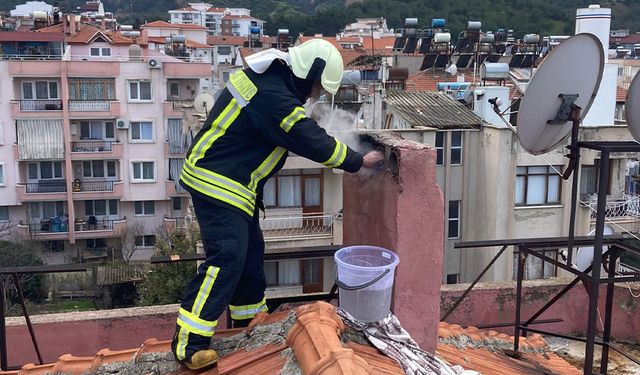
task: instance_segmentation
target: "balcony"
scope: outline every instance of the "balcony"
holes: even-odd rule
[[[337,215],[332,213],[299,213],[295,214],[268,217],[260,221],[260,225],[263,231],[263,235],[266,242],[299,240],[320,239],[333,239],[334,235],[335,220]]]
[[[120,104],[118,101],[108,100],[68,100],[69,112],[69,116],[72,118],[86,118],[90,119],[101,118],[115,118],[120,116]]]
[[[67,239],[69,230],[68,225],[68,220],[66,216],[62,217],[56,217],[35,219],[34,218],[30,224],[19,223],[17,227],[18,235],[23,238],[29,238],[39,240],[62,240]]]
[[[108,61],[103,61],[97,60],[85,61],[90,56],[88,56],[82,61],[71,61],[67,62],[67,68],[68,76],[73,77],[89,77],[93,78],[104,77],[118,77],[120,74],[120,66],[121,62],[112,60]]]
[[[169,142],[165,142],[165,155],[170,155],[173,157],[180,157],[184,158],[186,153],[188,150],[189,146],[187,145],[182,146],[180,145],[173,145]]]
[[[43,180],[38,182],[19,184],[16,186],[17,190],[18,199],[22,201],[32,201],[65,200],[67,199],[67,189],[66,180]]]
[[[176,189],[176,185],[174,181],[170,180],[166,180],[166,189],[167,195],[168,197],[179,196],[186,196],[187,194],[186,189],[185,191],[183,187],[177,188]]]
[[[83,219],[77,219],[75,223],[74,223],[77,239],[91,239],[99,237],[101,238],[116,237],[120,237],[126,228],[127,222],[126,218],[118,219],[111,219],[103,218],[99,219],[93,216]]]
[[[163,224],[166,231],[169,233],[176,230],[185,230],[187,227],[187,222],[186,218],[182,217],[165,217],[163,220]]]
[[[31,118],[62,118],[62,100],[16,100],[11,103],[11,107],[12,117],[17,118],[22,118],[26,117]]]
[[[167,62],[163,62],[163,71],[166,78],[209,78],[212,74],[212,68],[210,63],[184,62]]]
[[[73,184],[73,195],[74,199],[83,200],[107,199],[122,198],[124,189],[122,181],[102,181],[80,180],[76,180]]]
[[[121,142],[119,142],[108,140],[84,140],[80,141],[71,141],[71,156],[72,160],[95,159],[120,159],[123,154],[123,146]]]
[[[52,58],[40,61],[9,61],[9,75],[13,77],[61,77],[61,69],[60,56],[52,56]]]

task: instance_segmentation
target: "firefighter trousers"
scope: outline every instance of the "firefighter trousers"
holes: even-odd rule
[[[264,294],[266,284],[263,265],[264,249],[264,242],[259,223],[259,213],[258,208],[251,219],[239,212],[222,204],[216,204],[192,194],[192,199],[201,233],[206,259],[199,267],[197,274],[187,287],[178,314],[176,331],[172,345],[173,353],[179,361],[190,359],[193,354],[199,350],[208,349],[219,317],[227,307],[235,325],[246,325],[256,314],[267,310]]]

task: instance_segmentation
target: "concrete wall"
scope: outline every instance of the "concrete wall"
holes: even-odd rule
[[[434,352],[437,336],[436,326],[439,319],[439,305],[431,303],[439,297],[443,260],[443,225],[444,221],[442,195],[436,183],[435,163],[436,151],[425,145],[403,140],[396,135],[378,135],[376,142],[387,150],[389,157],[386,163],[387,168],[384,172],[350,175],[345,175],[343,184],[344,196],[344,241],[346,245],[366,244],[384,247],[397,253],[401,260],[396,273],[392,310],[423,349]]]
[[[505,282],[501,283],[480,283],[476,287],[446,321],[464,326],[477,326],[500,323],[513,323],[515,316],[515,282]],[[565,334],[582,334],[586,333],[588,297],[584,288],[579,283],[557,303],[538,319],[563,319],[560,323],[533,325],[534,328]],[[633,297],[625,284],[620,284],[615,287],[612,320],[612,337],[620,341],[640,342],[640,299]],[[559,291],[570,282],[570,279],[552,279],[546,280],[524,281],[522,320],[525,321],[536,312]],[[442,292],[440,302],[443,313],[448,310],[469,285],[467,284],[442,286]],[[604,319],[606,287],[603,286],[600,292],[599,309],[602,319]],[[495,329],[513,335],[513,327]],[[640,294],[638,286],[634,286],[634,295]],[[597,322],[597,329],[602,332],[602,325]]]

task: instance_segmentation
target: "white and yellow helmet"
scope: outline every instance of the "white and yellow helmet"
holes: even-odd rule
[[[336,47],[329,42],[323,39],[312,39],[298,46],[289,48],[289,53],[292,71],[296,77],[314,81],[319,81],[325,90],[330,93],[335,95],[340,86],[344,67],[342,58]]]

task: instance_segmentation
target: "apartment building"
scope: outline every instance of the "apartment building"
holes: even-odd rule
[[[215,7],[206,3],[189,3],[189,6],[168,11],[171,24],[190,24],[204,26],[207,30],[208,34],[218,36],[222,35],[229,36],[247,36],[251,33],[250,27],[256,27],[262,30],[264,26],[264,21],[251,16],[249,9],[241,8],[227,8]]]
[[[176,182],[191,135],[197,125],[188,105],[200,91],[200,80],[210,75],[211,63],[187,62],[149,49],[147,40],[139,34],[114,33],[80,23],[71,15],[60,24],[34,32],[1,34],[4,57],[0,64],[0,125],[0,177],[0,219],[11,223],[14,237],[42,245],[46,261],[56,263],[120,257],[120,250],[127,259],[147,259],[153,252],[156,235],[167,221],[174,222],[185,215],[188,205],[188,195]]]

